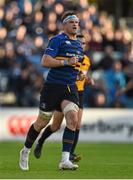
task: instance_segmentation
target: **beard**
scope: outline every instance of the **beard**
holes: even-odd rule
[[[74,35],[78,34],[77,33],[77,29],[76,31],[73,31],[69,32],[69,34]]]

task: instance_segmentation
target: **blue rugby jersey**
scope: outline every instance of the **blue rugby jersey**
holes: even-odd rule
[[[82,61],[84,54],[81,44],[79,40],[71,40],[64,32],[53,37],[49,42],[48,46],[45,51],[44,54],[49,55],[54,58],[58,60],[69,60],[70,58],[75,56],[79,58],[79,61]],[[77,66],[65,66],[61,67],[51,68],[47,76],[46,82],[49,83],[53,83],[69,85],[75,84],[76,78],[77,78],[78,70],[76,67]]]

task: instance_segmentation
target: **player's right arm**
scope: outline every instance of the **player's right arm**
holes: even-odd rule
[[[50,68],[63,66],[63,62],[58,60],[57,60],[51,56],[49,55],[43,55],[41,62],[41,64],[42,66]]]
[[[75,57],[73,57],[68,60],[56,60],[56,58],[55,58],[58,54],[60,46],[60,42],[59,39],[55,38],[52,38],[49,42],[49,44],[47,48],[46,49],[41,61],[41,65],[45,67],[51,68],[64,66],[69,65],[69,66],[74,65],[77,63],[78,59]]]
[[[41,62],[41,65],[45,67],[51,68],[63,66],[70,65],[68,66],[75,65],[78,61],[79,60],[75,57],[73,57],[68,60],[57,60],[49,55],[43,55]]]

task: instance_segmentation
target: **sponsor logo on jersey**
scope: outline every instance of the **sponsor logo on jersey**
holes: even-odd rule
[[[70,41],[66,41],[65,40],[66,44],[71,44],[71,42]]]

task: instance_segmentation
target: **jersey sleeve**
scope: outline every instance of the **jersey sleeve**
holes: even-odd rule
[[[57,56],[59,49],[60,41],[59,43],[59,38],[53,37],[55,38],[53,38],[50,40],[48,45],[46,49],[45,50],[44,54],[49,55],[54,58],[55,57]]]

